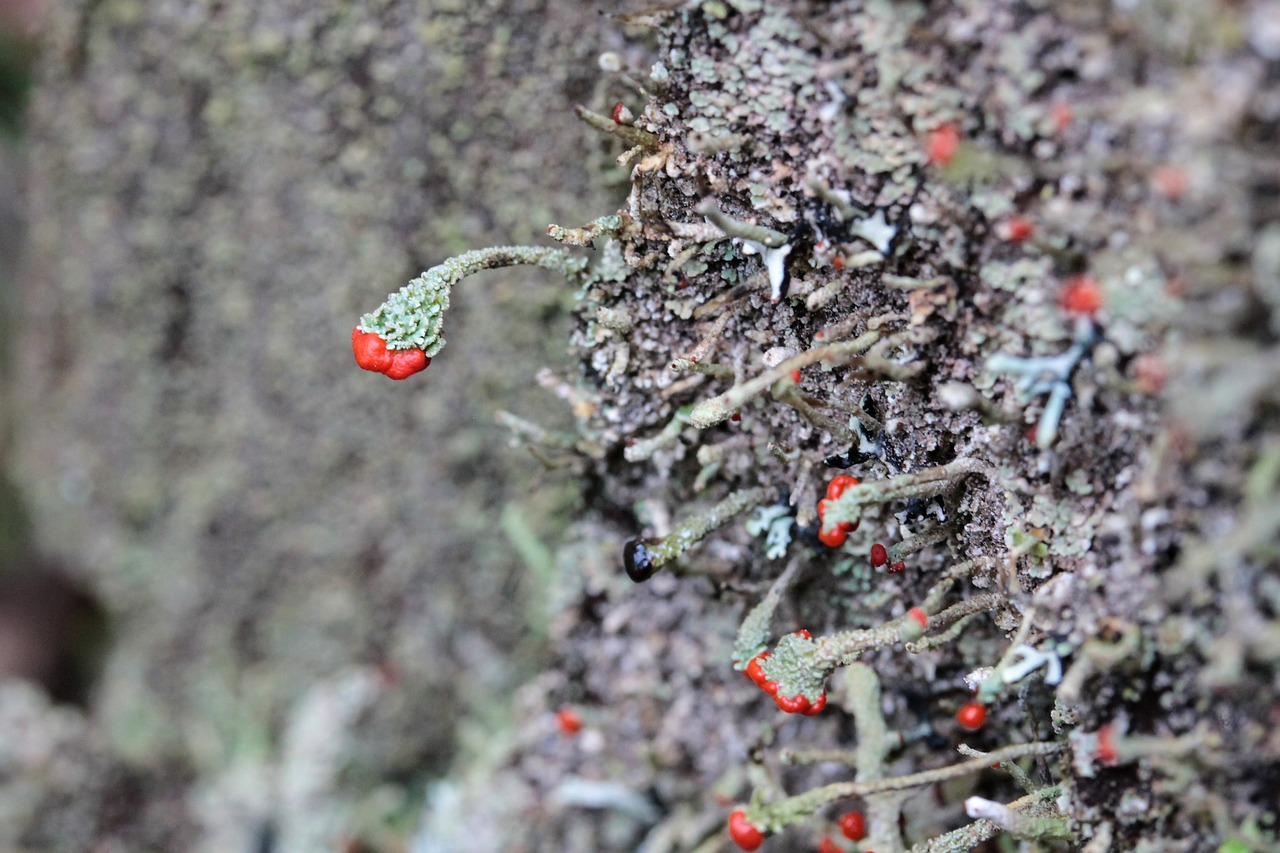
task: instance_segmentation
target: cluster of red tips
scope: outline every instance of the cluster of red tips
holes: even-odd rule
[[[357,365],[366,370],[381,373],[395,380],[402,380],[426,368],[432,362],[422,349],[389,350],[384,339],[376,333],[361,331],[357,325],[352,331],[352,345]]]
[[[829,836],[824,836],[820,841],[817,847],[817,853],[845,853]]]
[[[850,811],[841,816],[839,820],[839,824],[842,834],[847,838],[854,841],[860,840],[865,836],[866,826],[865,819],[861,812],[855,811]]]
[[[792,697],[778,696],[779,686],[777,682],[769,679],[763,670],[762,662],[771,656],[769,652],[762,652],[750,660],[744,673],[765,692],[773,697],[779,709],[787,713],[796,713],[808,716],[816,715],[825,708],[827,697],[825,692],[812,702],[802,693]],[[810,639],[809,631],[798,632],[806,639]]]
[[[581,730],[583,724],[580,715],[572,709],[567,707],[562,707],[556,713],[556,719],[557,727],[561,733],[567,736],[573,736]]]
[[[953,160],[960,146],[960,133],[953,123],[946,123],[933,130],[928,136],[926,148],[927,157],[930,164],[937,166],[945,166]]]
[[[728,830],[731,838],[742,850],[753,851],[758,849],[762,843],[765,836],[762,831],[747,821],[745,811],[737,810],[730,814],[728,822]]]
[[[873,567],[878,568],[884,566],[888,561],[888,554],[887,549],[882,543],[876,543],[872,545],[870,553],[870,560]]]
[[[1022,243],[1031,237],[1034,231],[1031,221],[1023,217],[1014,217],[998,222],[995,228],[995,233],[998,238],[1007,242]]]
[[[1103,306],[1103,296],[1100,284],[1094,279],[1088,276],[1077,276],[1067,281],[1059,299],[1062,308],[1069,312],[1093,317]]]
[[[848,488],[860,484],[858,479],[848,475],[838,475],[829,482],[826,494],[826,498],[818,502],[817,509],[819,520],[823,523],[818,537],[821,542],[829,547],[834,548],[842,546],[845,542],[848,534],[854,531],[858,526],[856,522],[842,522],[829,528],[825,523],[825,514],[828,501],[838,499]]]
[[[968,702],[957,711],[956,720],[965,729],[972,731],[979,729],[984,724],[986,713],[986,707],[980,702]]]

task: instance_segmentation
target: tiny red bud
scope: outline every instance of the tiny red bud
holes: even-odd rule
[[[385,375],[394,380],[402,380],[423,370],[430,364],[430,360],[422,349],[413,348],[413,349],[392,351],[392,358],[390,366],[384,371]]]
[[[888,556],[887,549],[882,543],[876,543],[872,545],[870,553],[870,559],[873,566],[878,568],[885,565],[888,561]]]
[[[865,819],[861,812],[855,811],[850,811],[841,816],[839,823],[842,834],[847,838],[853,841],[859,841],[864,837],[866,828]]]
[[[631,124],[634,120],[634,116],[621,100],[615,103],[612,112],[612,118],[615,123],[627,125]]]
[[[1008,242],[1020,243],[1030,238],[1034,230],[1032,223],[1028,219],[1021,217],[1014,217],[997,223],[995,230],[997,237]]]
[[[746,675],[759,686],[763,687],[767,679],[762,667],[762,662],[769,657],[769,652],[763,652],[752,658],[745,670]]]
[[[795,633],[803,638],[803,639],[810,640],[812,637],[811,633],[806,629],[801,629],[795,632]]]
[[[793,382],[798,384],[801,380],[801,370],[795,369],[790,372],[790,376]]]
[[[566,707],[562,707],[556,713],[556,718],[557,726],[562,733],[568,736],[572,736],[581,730],[583,724],[580,716],[573,709]]]
[[[921,608],[913,607],[908,610],[907,613],[910,617],[918,623],[922,629],[927,629],[929,620],[928,616]]]
[[[1096,735],[1096,755],[1099,761],[1104,764],[1114,764],[1118,758],[1115,746],[1114,728],[1112,724],[1108,723],[1100,727]]]
[[[1166,164],[1156,169],[1151,177],[1151,184],[1156,193],[1169,200],[1175,201],[1181,198],[1186,192],[1189,186],[1189,180],[1186,170],[1180,166],[1172,164]]]
[[[1077,276],[1067,281],[1060,297],[1060,304],[1063,309],[1069,312],[1083,315],[1092,316],[1098,312],[1103,305],[1103,296],[1100,284],[1093,278],[1086,276]]]
[[[391,356],[384,339],[375,333],[361,331],[357,325],[352,332],[352,344],[356,362],[364,370],[382,373],[391,365]]]
[[[843,256],[839,254],[837,254],[832,257],[831,262],[833,268],[837,271],[842,271],[845,262]]]
[[[843,526],[837,525],[833,527],[825,527],[819,531],[818,537],[821,542],[828,547],[833,548],[841,547],[845,542],[847,538],[847,532]]]
[[[742,417],[740,412],[734,412],[730,417],[731,421],[736,423],[741,421]]]
[[[775,696],[775,701],[779,708],[785,712],[794,714],[798,713],[802,714],[806,712],[810,709],[810,702],[802,693],[789,698],[784,696]]]
[[[1055,128],[1056,132],[1060,134],[1066,131],[1072,123],[1074,116],[1072,108],[1068,104],[1061,102],[1053,104],[1050,108],[1050,116]]]
[[[888,571],[892,573],[900,572],[905,569],[905,561],[899,561],[892,564],[888,567]]]
[[[827,700],[827,695],[824,691],[810,706],[811,707],[801,712],[807,716],[814,716],[821,712],[825,707]]]
[[[930,164],[940,166],[945,166],[953,160],[960,147],[960,133],[953,123],[945,123],[932,131],[928,137],[926,149],[927,157]]]
[[[843,853],[843,850],[829,837],[824,836],[819,843],[817,847],[817,853]]]
[[[976,702],[970,702],[960,707],[956,715],[957,722],[964,728],[972,731],[981,727],[985,721],[986,709],[983,704]]]
[[[759,829],[747,821],[745,811],[736,809],[730,816],[728,822],[728,831],[733,841],[742,849],[748,851],[753,851],[759,848],[764,838],[764,833]]]
[[[833,500],[838,499],[848,488],[858,485],[860,481],[855,477],[848,475],[838,475],[829,482],[826,492],[826,498]]]
[[[1148,394],[1157,394],[1163,387],[1168,378],[1169,373],[1168,368],[1160,357],[1149,353],[1144,353],[1134,359],[1132,370],[1135,381],[1139,389]]]

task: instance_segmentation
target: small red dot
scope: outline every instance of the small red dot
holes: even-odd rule
[[[859,484],[860,481],[855,477],[848,475],[838,475],[829,482],[826,493],[826,498],[833,500],[838,499],[848,489]]]
[[[905,561],[899,561],[892,564],[888,567],[888,571],[892,573],[900,572],[905,569]]]
[[[928,160],[932,165],[944,166],[950,163],[954,158],[959,149],[960,143],[960,133],[953,123],[946,123],[933,130],[929,135],[926,148]]]
[[[583,724],[580,716],[573,709],[566,707],[562,707],[556,713],[557,728],[564,734],[568,736],[572,736],[581,730]]]
[[[1060,134],[1065,132],[1072,123],[1074,116],[1072,108],[1068,104],[1061,102],[1053,104],[1050,108],[1050,116],[1054,124],[1056,132]]]
[[[986,709],[983,704],[976,702],[971,702],[961,706],[956,715],[957,721],[962,727],[972,731],[981,727],[985,721]]]
[[[1101,287],[1098,281],[1088,276],[1077,276],[1067,281],[1060,297],[1060,304],[1064,310],[1073,313],[1091,316],[1095,315],[1103,305],[1103,295]]]
[[[996,235],[1002,240],[1017,243],[1023,242],[1032,236],[1034,229],[1033,225],[1028,219],[1021,217],[1014,217],[997,223],[995,230]]]
[[[790,377],[792,381],[798,384],[801,380],[801,370],[795,369],[790,372]]]
[[[1118,758],[1115,746],[1114,729],[1113,725],[1109,723],[1103,725],[1098,731],[1096,737],[1096,754],[1099,761],[1104,764],[1114,764]]]
[[[850,811],[841,816],[839,823],[842,834],[847,838],[854,841],[861,840],[865,835],[865,819],[861,812],[855,811]]]
[[[885,565],[888,560],[888,556],[886,547],[880,543],[876,543],[871,546],[870,557],[872,565],[877,568]]]

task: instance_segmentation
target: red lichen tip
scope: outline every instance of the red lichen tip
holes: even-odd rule
[[[876,543],[872,545],[870,553],[870,559],[872,566],[878,568],[884,566],[888,561],[888,556],[887,549],[882,543]]]
[[[842,496],[845,491],[854,486],[858,485],[860,481],[855,477],[848,475],[838,475],[829,482],[826,492],[826,498],[830,500],[835,500]]]
[[[824,836],[820,841],[817,847],[817,853],[843,853],[843,851],[829,836]]]
[[[888,572],[892,573],[896,573],[905,570],[905,561],[898,561],[888,566]]]
[[[1032,236],[1034,229],[1033,225],[1027,218],[1016,216],[997,223],[994,230],[997,237],[1007,242],[1020,243],[1025,241]]]
[[[828,527],[824,526],[819,532],[818,537],[820,542],[830,548],[837,548],[844,545],[847,538],[848,532],[842,524]]]
[[[860,841],[865,835],[866,824],[865,819],[861,812],[855,811],[850,811],[841,816],[839,820],[839,824],[842,834],[847,838],[853,841]]]
[[[384,339],[378,334],[371,332],[364,332],[357,326],[352,331],[352,345],[356,363],[363,369],[384,374],[393,379],[400,380],[419,372],[429,366],[431,360],[422,349],[389,350]]]
[[[577,712],[567,707],[563,707],[556,711],[556,721],[559,731],[566,736],[572,736],[581,730],[583,724],[581,718]]]
[[[926,147],[926,152],[929,163],[936,166],[945,166],[953,160],[960,147],[960,133],[953,123],[945,123],[935,129],[929,134]]]
[[[927,629],[929,620],[928,616],[920,607],[914,607],[907,610],[907,615],[917,622],[922,629]]]
[[[1151,185],[1154,191],[1163,198],[1173,201],[1180,199],[1185,195],[1190,183],[1187,171],[1181,166],[1174,164],[1166,164],[1157,168],[1151,175]]]
[[[1103,306],[1103,295],[1101,287],[1098,281],[1088,276],[1077,276],[1067,281],[1060,297],[1060,304],[1063,309],[1069,312],[1093,317]]]
[[[811,704],[806,696],[801,693],[791,697],[787,697],[779,695],[775,696],[775,701],[779,709],[787,713],[797,714],[807,714],[811,708]]]
[[[1055,128],[1056,132],[1060,134],[1065,132],[1070,126],[1074,118],[1074,113],[1070,105],[1063,102],[1056,102],[1050,108],[1050,116]]]
[[[1117,754],[1115,744],[1114,726],[1108,722],[1098,729],[1096,736],[1096,758],[1103,764],[1114,764],[1117,760]]]
[[[962,727],[971,731],[976,730],[982,726],[985,720],[986,712],[985,706],[978,702],[968,702],[957,711],[956,720]]]
[[[759,848],[764,838],[764,833],[746,820],[745,810],[737,810],[730,814],[728,822],[728,830],[731,838],[742,850],[753,851]]]

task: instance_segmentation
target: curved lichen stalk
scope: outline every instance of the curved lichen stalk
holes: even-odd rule
[[[521,246],[503,246],[470,251],[451,258],[427,270],[391,295],[375,310],[362,316],[353,334],[353,344],[359,366],[397,378],[405,378],[395,367],[395,353],[421,353],[412,372],[423,369],[444,346],[443,317],[449,306],[449,298],[452,287],[471,274],[487,269],[519,265],[534,265],[558,271],[570,278],[578,276],[586,267],[585,259],[575,258],[562,249]]]

